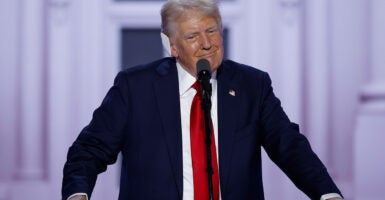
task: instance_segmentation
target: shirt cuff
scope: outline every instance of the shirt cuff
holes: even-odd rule
[[[76,193],[74,194],[73,194],[66,199],[69,200],[73,197],[78,196],[79,196],[79,198],[77,199],[77,198],[73,200],[75,200],[84,200],[80,198],[81,196],[85,196],[86,198],[86,200],[88,200],[88,195],[85,193]]]
[[[342,200],[344,199],[338,194],[336,193],[328,193],[330,194],[326,194],[322,195],[320,200],[326,200],[332,198],[340,198]]]

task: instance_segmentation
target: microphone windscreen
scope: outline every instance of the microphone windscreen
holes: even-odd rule
[[[208,92],[208,93],[211,97],[211,86],[210,82],[211,76],[211,69],[209,61],[206,59],[199,59],[197,63],[197,77],[201,84],[202,88],[202,90]]]
[[[199,74],[203,71],[207,71],[210,75],[211,73],[211,69],[209,61],[206,59],[202,59],[198,60],[198,61],[196,65],[197,67],[197,74]]]

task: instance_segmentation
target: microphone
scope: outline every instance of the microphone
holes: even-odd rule
[[[198,79],[200,82],[202,87],[202,91],[209,94],[210,97],[211,95],[212,90],[210,81],[211,77],[211,69],[209,61],[206,59],[199,59],[196,65],[197,71],[197,75]]]
[[[212,174],[213,176],[213,171],[211,151],[211,142],[212,144],[211,138],[212,130],[211,107],[211,96],[212,90],[210,81],[211,77],[211,69],[209,61],[206,59],[201,59],[196,63],[197,73],[197,78],[200,83],[203,97],[201,103],[201,110],[202,108],[204,113],[205,133],[205,145],[206,149],[207,169],[207,179],[209,195],[209,200],[213,200],[213,179]]]

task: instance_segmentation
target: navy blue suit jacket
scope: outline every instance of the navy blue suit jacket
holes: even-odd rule
[[[149,64],[128,69],[119,73],[100,107],[96,109],[89,125],[84,128],[69,150],[65,166],[62,191],[63,199],[74,193],[85,191],[90,197],[98,174],[106,170],[107,165],[116,162],[118,153],[122,152],[122,162],[119,199],[124,200],[132,199],[149,200],[161,199],[168,200],[181,200],[183,188],[182,143],[180,111],[178,80],[175,58],[165,58]],[[340,193],[328,174],[325,167],[313,152],[306,138],[299,133],[298,126],[290,121],[282,109],[279,99],[275,97],[268,74],[254,68],[226,60],[217,71],[218,91],[218,145],[221,195],[223,200],[256,199],[264,199],[262,181],[261,158],[261,147],[264,147],[269,156],[299,188],[312,199],[319,199],[322,194],[335,192]],[[230,89],[235,91],[235,96],[229,94]]]

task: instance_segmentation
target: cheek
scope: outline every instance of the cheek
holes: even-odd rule
[[[199,52],[199,45],[193,44],[187,44],[189,45],[185,45],[178,50],[180,50],[179,52],[179,56],[187,58],[191,58],[191,57],[195,56],[195,54]]]
[[[222,46],[222,37],[220,36],[216,37],[213,39],[214,44],[217,46]]]
[[[199,43],[195,42],[196,43],[192,43],[190,46],[190,52],[194,52],[194,53],[199,51],[200,50],[200,46]]]

